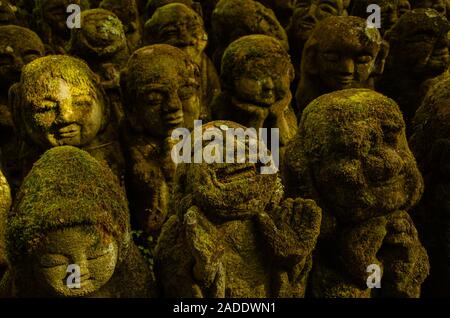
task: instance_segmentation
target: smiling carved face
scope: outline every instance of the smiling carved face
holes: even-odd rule
[[[49,233],[34,252],[33,271],[36,278],[39,282],[39,286],[47,290],[49,296],[58,297],[73,297],[88,296],[106,284],[112,276],[115,270],[118,256],[118,246],[114,239],[109,235],[105,233],[101,234],[97,228],[93,226],[85,227],[78,226],[64,229]],[[78,265],[80,270],[80,288],[70,288],[72,281],[69,276],[72,272],[67,270],[70,264]]]
[[[308,155],[315,158],[309,161],[316,189],[322,200],[335,210],[339,217],[346,221],[357,221],[399,209],[407,209],[417,201],[423,189],[423,181],[406,140],[403,117],[398,107],[394,102],[379,94],[368,90],[345,90],[322,96],[307,107],[300,128],[304,135]]]
[[[82,61],[66,56],[49,56],[34,61],[26,66],[22,75],[20,91],[18,95],[21,105],[20,109],[21,125],[28,137],[36,144],[45,149],[57,146],[68,145],[79,147],[84,146],[92,142],[102,128],[104,121],[104,104],[101,92],[97,88],[97,84],[94,79],[94,75]],[[55,75],[55,69],[59,68],[59,74]]]
[[[135,102],[133,115],[147,134],[154,136],[166,137],[171,135],[172,130],[181,127],[192,129],[195,120],[199,118],[200,108],[198,69],[181,50],[164,44],[145,47],[135,52],[128,65],[128,73],[127,90]]]
[[[377,58],[381,48],[382,39],[377,29],[373,28],[368,28],[365,20],[357,17],[332,17],[322,22],[315,30],[313,34],[306,44],[304,55],[309,56],[314,52],[313,62],[315,62],[315,69],[322,85],[322,91],[327,92],[350,88],[368,87],[369,80],[375,71]],[[301,67],[307,68],[311,66],[305,64]]]
[[[260,142],[255,135],[249,135],[246,139],[240,138],[229,139],[226,132],[233,128],[235,132],[240,129],[244,132],[246,128],[233,122],[223,121],[215,121],[202,126],[205,139],[208,131],[215,131],[214,135],[222,137],[213,138],[214,142],[203,141],[203,146],[196,151],[202,151],[203,157],[202,163],[188,164],[186,180],[189,184],[197,204],[208,213],[225,219],[242,218],[249,217],[263,210],[270,200],[277,186],[277,174],[261,174],[260,168],[264,165],[259,158],[254,157],[255,152],[250,150],[255,145],[262,146]],[[207,155],[222,157],[223,163],[208,162]],[[213,149],[215,144],[224,146]],[[235,158],[228,164],[227,158]],[[240,155],[243,161],[238,161]],[[194,146],[194,154],[196,150]]]

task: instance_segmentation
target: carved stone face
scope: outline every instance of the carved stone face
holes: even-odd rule
[[[81,18],[82,18],[83,27],[79,29],[72,29],[72,46],[76,47],[76,53],[88,54],[96,56],[110,56],[124,49],[127,45],[126,38],[121,21],[112,12],[100,9],[89,10],[83,11]]]
[[[0,83],[7,89],[15,82],[19,81],[21,72],[24,65],[44,55],[45,50],[42,42],[38,36],[32,30],[17,26],[10,25],[8,26],[0,26]]]
[[[346,8],[343,0],[299,0],[296,5],[296,9],[291,20],[291,25],[288,27],[289,29],[290,36],[302,42],[306,42],[306,41],[317,23],[331,16],[343,16]]]
[[[442,15],[446,15],[447,8],[445,0],[411,0],[411,3],[412,9],[422,8],[425,9],[433,9],[435,10]]]
[[[291,79],[290,74],[285,61],[276,60],[270,61],[262,59],[255,59],[247,62],[241,76],[235,80],[235,97],[243,101],[247,101],[253,104],[263,106],[269,106],[275,103],[276,101],[284,98],[289,90]]]
[[[315,189],[321,200],[337,212],[337,217],[344,221],[359,221],[399,209],[407,209],[418,201],[423,189],[423,182],[405,136],[405,126],[402,115],[398,107],[392,100],[370,90],[344,90],[319,97],[305,109],[299,129],[304,148],[297,150],[306,154],[310,166]]]
[[[378,54],[380,50],[382,42],[381,36],[377,30],[373,28],[367,28],[365,20],[355,17],[332,17],[321,23],[315,30],[310,39],[305,45],[304,56],[308,56],[303,67],[310,68],[310,74],[317,73],[321,83],[323,91],[332,91],[355,87],[365,87],[371,75],[374,73]],[[310,57],[316,61],[313,65],[309,65]]]
[[[184,52],[174,47],[162,44],[144,47],[133,54],[128,64],[128,70],[126,82],[123,87],[127,90],[127,94],[134,103],[131,112],[132,122],[141,126],[143,130],[153,136],[165,137],[170,136],[172,130],[178,127],[192,128],[195,120],[199,117],[200,112],[199,89],[199,73],[198,69]]]
[[[77,227],[71,227],[49,233],[40,243],[39,247],[34,251],[32,264],[34,274],[42,288],[47,290],[49,296],[68,297],[86,296],[96,291],[110,280],[113,274],[116,266],[118,255],[118,248],[117,244],[112,236],[106,233],[101,233],[97,227],[92,226],[84,227],[79,226]],[[75,264],[80,267],[80,280],[81,288],[69,288],[67,283],[70,272],[68,273],[68,265]]]
[[[196,12],[185,5],[178,3],[173,3],[158,8],[150,20],[145,24],[146,40],[149,44],[154,44],[158,43],[171,45],[179,48],[186,52],[195,62],[203,52],[207,44],[208,37],[204,29],[202,18]]]
[[[400,72],[414,73],[417,78],[427,78],[436,76],[440,74],[448,68],[450,62],[447,33],[449,29],[447,20],[435,11],[430,9],[417,9],[403,15],[389,33],[388,38],[390,46],[390,54],[388,58],[388,64],[390,68],[403,70]]]
[[[233,96],[242,102],[246,102],[263,107],[269,107],[277,101],[282,99],[288,94],[293,75],[293,69],[289,57],[282,47],[280,43],[270,37],[259,35],[253,35],[244,37],[232,43],[227,49],[224,54],[222,69],[222,78],[226,86],[231,88]]]
[[[14,24],[17,22],[15,14],[14,9],[9,0],[1,0],[0,3],[0,25],[7,25]]]
[[[204,161],[199,164],[187,164],[186,168],[187,172],[184,182],[188,183],[187,187],[198,205],[207,213],[211,213],[217,216],[230,219],[254,215],[258,211],[263,211],[277,187],[277,174],[261,174],[259,169],[262,164],[249,162],[249,152],[250,142],[259,143],[255,137],[251,137],[245,140],[235,138],[232,142],[233,148],[226,147],[219,150],[220,156],[225,163],[208,163]],[[231,128],[235,129],[239,128],[245,130],[246,128],[233,122],[221,121],[214,121],[202,126],[202,130],[215,129],[224,141],[223,146],[227,141],[226,131]],[[245,163],[226,163],[227,150],[230,156],[236,158],[236,149],[245,149]],[[207,154],[215,153],[211,149],[213,143],[204,141],[201,149],[204,159]]]
[[[102,94],[98,87],[98,83],[96,77],[84,62],[68,56],[50,56],[33,61],[24,68],[17,98],[20,104],[20,119],[27,136],[35,143],[44,149],[63,145],[82,146],[90,143],[97,135],[102,128],[106,120],[104,114],[105,107]]]

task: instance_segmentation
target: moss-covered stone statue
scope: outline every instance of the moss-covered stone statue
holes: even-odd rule
[[[301,78],[296,93],[296,100],[299,116],[304,108],[314,99],[324,94],[339,90],[350,88],[373,88],[375,79],[382,74],[388,49],[377,29],[368,27],[365,19],[351,16],[345,17],[334,16],[321,21],[313,31],[304,48],[301,69]]]
[[[211,118],[211,112],[210,108],[212,100],[220,91],[220,81],[216,70],[212,62],[207,56],[204,51],[208,42],[208,35],[206,34],[201,16],[192,9],[181,3],[173,3],[158,8],[151,18],[145,23],[145,44],[168,44],[179,48],[189,55],[192,60],[198,65],[201,73],[201,78],[202,108],[201,119],[208,122]]]
[[[132,223],[134,227],[156,236],[166,217],[167,213],[168,197],[175,169],[175,164],[171,158],[171,150],[174,143],[171,137],[173,130],[180,127],[191,129],[200,114],[200,80],[198,66],[190,60],[189,56],[176,47],[164,44],[157,44],[139,49],[131,56],[126,69],[121,73],[121,84],[125,112],[127,120],[127,125],[124,130],[124,145],[126,154],[127,168],[126,184],[132,216]]]
[[[34,17],[34,23],[37,29],[37,32],[46,45],[47,51],[54,54],[66,54],[66,46],[70,39],[71,30],[67,25],[67,20],[69,16],[67,9],[70,4],[75,4],[80,6],[81,10],[89,9],[89,2],[86,0],[36,0],[33,13]]]
[[[76,28],[72,29],[70,44],[68,47],[69,54],[74,55],[81,58],[87,62],[92,70],[98,74],[102,80],[102,85],[109,97],[111,108],[118,122],[122,121],[123,115],[123,111],[120,99],[120,71],[127,63],[129,56],[129,52],[125,32],[122,24],[118,17],[110,11],[102,9],[93,9],[83,11],[81,16],[83,27],[78,29]]]
[[[262,34],[275,37],[280,41],[284,49],[289,50],[289,45],[287,35],[285,31],[276,18],[272,10],[265,7],[260,3],[252,0],[220,0],[217,4],[212,14],[212,31],[210,35],[213,36],[214,45],[215,49],[213,53],[213,62],[219,71],[223,53],[229,44],[243,36],[255,34]]]
[[[202,163],[180,163],[177,168],[175,185],[171,211],[172,215],[164,225],[156,247],[155,264],[155,273],[166,297],[228,297],[232,298],[249,297],[303,297],[311,265],[311,256],[319,231],[322,212],[312,200],[294,199],[283,200],[283,190],[277,174],[261,174],[263,164],[259,161],[251,161],[250,145],[256,142],[255,135],[243,139],[227,135],[233,129],[247,129],[235,123],[224,121],[214,121],[205,125],[192,135],[191,141],[194,146],[191,159],[199,154],[206,158]],[[245,149],[244,160],[239,163],[225,163],[227,157],[236,158],[236,149]],[[208,141],[198,144],[195,140],[195,133],[214,134],[214,142]],[[228,145],[222,148],[217,145]]]
[[[450,199],[449,195],[450,183],[450,132],[449,128],[450,112],[450,78],[446,78],[431,88],[417,111],[413,121],[413,134],[410,140],[412,150],[416,157],[425,181],[425,192],[414,216],[425,246],[430,257],[431,272],[429,278],[425,281],[423,291],[424,297],[447,297],[450,292]]]
[[[290,90],[290,85],[294,76],[294,71],[288,54],[277,39],[264,35],[248,35],[235,41],[226,49],[222,61],[221,79],[223,86],[223,91],[213,102],[213,118],[230,120],[255,129],[264,128],[279,128],[280,145],[285,146],[296,133],[297,125],[297,120],[291,104],[292,96]]]
[[[433,9],[437,11],[439,13],[444,16],[446,16],[447,12],[447,4],[446,0],[409,0],[412,9],[417,9],[421,8],[426,9]]]
[[[6,233],[8,257],[12,267],[10,275],[13,285],[10,296],[21,297],[109,297],[113,298],[134,297],[149,297],[154,295],[154,285],[151,270],[131,238],[128,207],[126,197],[116,178],[107,166],[100,163],[83,150],[69,146],[61,146],[47,151],[36,163],[22,185],[10,214]],[[69,265],[78,266],[78,271]],[[73,285],[79,283],[78,287]]]
[[[129,50],[132,52],[140,47],[142,43],[142,26],[137,5],[136,0],[102,0],[100,4],[99,3],[99,8],[111,11],[120,19],[123,25],[127,40]]]
[[[110,121],[110,115],[109,104],[103,89],[100,84],[100,78],[92,72],[86,63],[78,58],[62,55],[51,55],[34,60],[23,68],[20,82],[15,84],[11,87],[9,100],[13,115],[13,119],[21,140],[20,155],[23,177],[27,174],[33,164],[43,152],[50,148],[57,146],[68,145],[79,147],[87,151],[97,159],[106,162],[120,179],[123,174],[123,159],[118,140],[118,135]]]
[[[305,44],[317,23],[331,16],[342,16],[347,15],[348,2],[341,0],[300,0],[296,2],[296,6],[286,30],[288,36],[291,56],[295,69],[297,78],[300,78],[300,69],[302,53]]]
[[[395,102],[374,91],[365,89],[348,89],[324,95],[313,101],[303,112],[298,134],[286,151],[285,163],[282,173],[288,196],[293,197],[299,196],[315,200],[323,210],[321,231],[315,252],[309,287],[310,295],[314,297],[419,297],[421,285],[427,276],[429,269],[428,256],[419,239],[416,228],[408,212],[419,200],[423,191],[423,180],[406,140],[404,120],[398,106]],[[379,266],[381,288],[370,289],[368,283],[374,283],[372,265]]]
[[[20,80],[21,71],[24,65],[44,55],[45,50],[44,45],[38,35],[29,29],[13,25],[0,26],[0,137],[0,147],[2,154],[1,159],[4,171],[12,187],[15,188],[14,180],[17,176],[17,142],[11,112],[8,106],[8,90],[12,85]]]
[[[447,33],[449,32],[449,25],[447,20],[436,11],[431,9],[417,9],[406,13],[401,17],[396,25],[386,34],[386,38],[389,42],[390,50],[384,73],[377,87],[379,91],[393,99],[398,103],[405,117],[408,135],[412,118],[420,105],[426,91],[422,86],[428,85],[428,81],[442,74],[448,69],[450,62]]]
[[[0,297],[8,296],[1,291],[5,291],[9,288],[8,283],[8,275],[9,265],[7,260],[6,241],[6,237],[7,215],[8,215],[12,199],[10,189],[7,181],[0,169]]]

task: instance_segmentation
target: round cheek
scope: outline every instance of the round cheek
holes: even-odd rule
[[[117,261],[117,249],[115,249],[114,252],[109,253],[97,259],[93,260],[89,260],[88,266],[91,277],[94,277],[93,283],[96,289],[100,288],[102,286],[108,282],[114,273]]]
[[[260,95],[261,93],[261,86],[258,82],[257,80],[246,78],[241,78],[236,82],[235,89],[236,94],[241,97],[246,98],[254,98]]]
[[[183,107],[183,111],[185,122],[185,124],[189,127],[193,126],[193,121],[199,118],[200,114],[200,100],[198,96],[194,94],[190,98],[183,101],[182,100]]]
[[[79,112],[78,117],[79,121],[82,125],[82,133],[84,139],[90,139],[95,137],[101,128],[103,120],[103,114],[101,105],[96,101],[92,106],[84,111],[79,110],[75,110],[75,112]]]
[[[358,78],[357,78],[360,82],[364,82],[367,81],[371,74],[372,69],[373,71],[374,63],[372,62],[368,62],[370,63],[361,64],[357,64],[356,67],[356,74]]]
[[[57,293],[63,293],[66,287],[66,283],[67,273],[66,271],[67,267],[66,265],[62,266],[59,266],[51,268],[41,268],[40,271],[41,278],[43,283],[45,284],[51,289]]]

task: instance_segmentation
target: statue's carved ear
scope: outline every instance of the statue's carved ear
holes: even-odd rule
[[[387,41],[383,40],[381,44],[380,50],[376,58],[375,64],[375,68],[373,74],[373,75],[377,76],[381,76],[383,74],[386,62],[389,52],[389,45]]]
[[[21,105],[20,103],[21,99],[20,93],[21,91],[21,83],[14,83],[10,88],[8,94],[8,106],[11,113],[14,126],[17,134],[21,137],[25,137],[25,129],[22,118]]]

